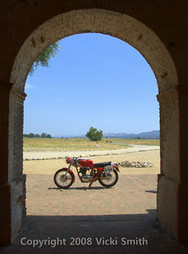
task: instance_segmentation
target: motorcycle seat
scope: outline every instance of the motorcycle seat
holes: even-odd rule
[[[103,167],[108,166],[106,165],[111,165],[111,161],[109,162],[95,163],[93,165],[94,168]]]

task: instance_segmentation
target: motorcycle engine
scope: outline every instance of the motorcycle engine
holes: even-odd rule
[[[89,168],[84,167],[80,167],[79,173],[81,173],[82,174],[81,179],[83,182],[90,182],[92,180],[92,176],[90,175],[86,175],[86,173],[88,169]]]
[[[82,176],[85,175],[86,175],[87,169],[86,167],[80,167],[79,173],[83,174],[82,175]]]

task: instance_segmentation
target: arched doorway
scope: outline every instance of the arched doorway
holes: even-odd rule
[[[10,79],[10,83],[14,85],[11,90],[9,105],[10,109],[9,120],[9,177],[12,179],[19,178],[14,187],[14,196],[12,193],[12,200],[11,209],[14,209],[15,213],[11,218],[11,234],[13,238],[22,222],[25,213],[24,192],[25,181],[22,175],[22,144],[23,122],[23,101],[25,96],[24,91],[25,80],[32,64],[41,51],[54,42],[66,36],[86,32],[97,32],[111,35],[125,41],[137,49],[143,55],[150,65],[155,74],[157,80],[159,92],[158,99],[160,103],[160,118],[161,140],[161,171],[158,182],[158,218],[176,238],[180,238],[179,234],[180,230],[177,214],[178,192],[180,177],[179,152],[179,109],[178,94],[176,88],[178,84],[178,79],[175,66],[171,57],[164,45],[158,37],[158,36],[142,23],[135,19],[129,16],[115,12],[99,9],[87,9],[85,10],[76,10],[59,15],[49,20],[37,28],[25,41],[21,47],[15,59]]]

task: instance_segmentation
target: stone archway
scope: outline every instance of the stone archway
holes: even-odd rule
[[[178,210],[180,178],[179,149],[179,105],[177,88],[178,86],[178,79],[175,66],[171,57],[164,45],[156,34],[141,22],[129,16],[112,11],[97,9],[85,9],[72,11],[59,15],[45,22],[29,35],[21,47],[15,59],[10,78],[10,83],[12,84],[9,102],[9,177],[14,180],[8,192],[9,198],[11,201],[10,210],[11,217],[8,217],[5,226],[9,223],[9,240],[5,239],[6,242],[12,240],[21,225],[25,212],[25,204],[24,200],[25,190],[25,179],[22,173],[22,144],[23,122],[23,101],[25,97],[24,90],[25,82],[32,63],[41,52],[52,43],[64,37],[75,34],[89,32],[102,33],[111,35],[120,39],[128,43],[138,50],[143,55],[150,65],[155,74],[157,80],[159,92],[158,99],[160,103],[160,118],[161,140],[161,173],[158,180],[158,197],[157,206],[159,219],[176,238],[183,239],[183,234],[179,234],[182,229],[180,226]],[[11,213],[14,209],[14,214]]]
[[[128,43],[139,51],[143,55],[150,65],[155,74],[158,83],[159,93],[178,85],[178,80],[175,66],[171,57],[164,45],[155,33],[139,21],[127,15],[120,14],[116,12],[98,9],[87,9],[85,10],[77,10],[62,14],[59,15],[49,20],[37,28],[26,40],[20,49],[16,57],[11,74],[10,81],[14,86],[22,91],[24,90],[25,81],[32,64],[40,53],[52,43],[64,37],[69,36],[74,34],[90,32],[107,34],[120,39]]]

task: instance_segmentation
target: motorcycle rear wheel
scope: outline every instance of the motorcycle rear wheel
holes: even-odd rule
[[[66,189],[70,187],[73,183],[74,181],[74,177],[73,173],[69,171],[65,177],[65,175],[67,171],[66,169],[61,169],[57,171],[54,176],[54,182],[56,185],[58,187],[62,189]]]
[[[116,170],[114,169],[111,174],[114,175],[111,177],[114,177],[114,181],[112,183],[109,178],[109,180],[105,179],[99,178],[99,181],[101,185],[107,188],[109,188],[113,186],[117,183],[118,179],[118,174]],[[101,173],[104,174],[106,173]]]

